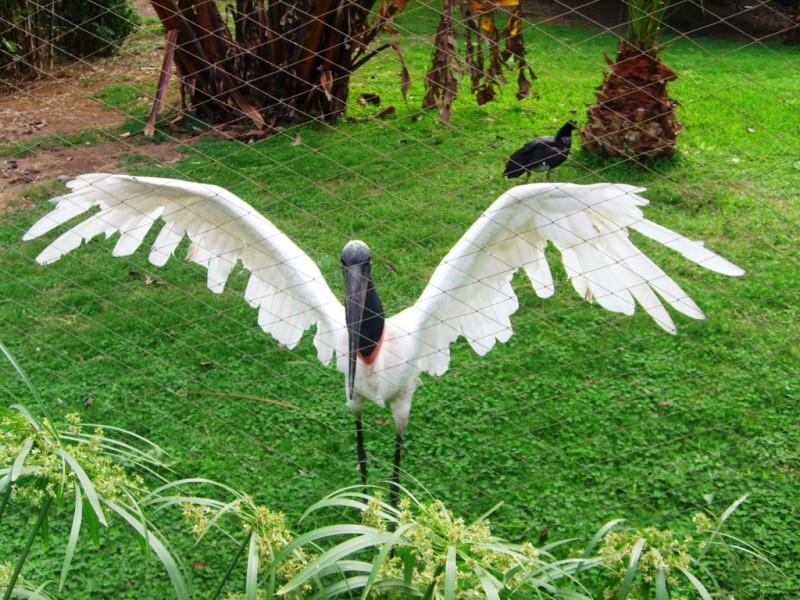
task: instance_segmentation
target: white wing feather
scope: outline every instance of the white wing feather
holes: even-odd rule
[[[148,260],[159,267],[171,257],[185,235],[190,239],[189,259],[208,269],[208,288],[221,294],[230,273],[239,261],[251,273],[244,297],[253,307],[259,309],[258,324],[279,341],[291,348],[297,344],[305,330],[316,323],[317,331],[314,341],[320,361],[327,364],[335,352],[345,354],[347,350],[344,308],[329,288],[316,264],[284,234],[246,203],[230,192],[217,186],[168,179],[104,174],[88,174],[68,183],[69,193],[53,199],[56,208],[32,226],[23,239],[32,240],[97,206],[100,210],[61,235],[36,258],[39,264],[51,263],[98,234],[108,237],[118,232],[120,236],[113,251],[114,256],[126,256],[137,250],[157,219],[163,219],[163,226],[152,247]]]
[[[606,183],[589,185],[543,183],[516,187],[503,194],[472,226],[440,263],[417,303],[392,318],[398,327],[417,339],[419,346],[417,367],[433,375],[445,373],[449,363],[449,345],[462,334],[478,354],[483,355],[498,341],[506,342],[512,334],[510,317],[519,307],[510,279],[518,269],[524,269],[538,296],[547,297],[553,294],[553,281],[544,253],[548,240],[560,251],[566,272],[578,294],[614,312],[633,314],[637,302],[666,332],[675,333],[675,325],[659,297],[679,311],[695,319],[705,318],[702,311],[680,287],[630,241],[627,229],[632,228],[678,252],[705,268],[728,275],[742,275],[743,270],[694,241],[643,218],[640,207],[649,202],[637,194],[644,189],[627,185]]]

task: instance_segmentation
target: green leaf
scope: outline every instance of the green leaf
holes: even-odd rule
[[[499,590],[503,589],[503,584],[480,566],[476,566],[474,571],[482,586],[487,600],[500,600]]]
[[[29,422],[36,432],[43,432],[43,427],[40,421],[24,406],[20,404],[14,404],[9,407],[16,410],[22,414]]]
[[[26,459],[34,443],[34,438],[27,438],[22,447],[13,464],[10,474],[10,482],[13,484],[17,479],[21,473]]]
[[[365,574],[344,579],[342,579],[322,588],[307,600],[325,600],[336,597],[343,594],[349,594],[353,591],[361,589],[365,586],[368,578]],[[395,593],[400,593],[402,598],[423,596],[419,590],[399,580],[390,579],[377,581],[372,588],[377,592]]]
[[[68,573],[71,566],[81,527],[82,517],[83,499],[80,491],[80,487],[75,481],[74,485],[75,495],[74,511],[71,529],[66,548],[60,576],[58,590],[62,591]]]
[[[633,584],[635,576],[637,572],[638,562],[643,548],[646,543],[646,538],[639,538],[632,548],[630,555],[629,564],[618,597],[619,600],[623,600],[627,598]]]
[[[589,542],[584,550],[583,557],[587,559],[592,555],[596,546],[603,538],[610,529],[619,524],[625,521],[625,519],[615,519],[608,522],[599,529]],[[576,576],[582,567],[579,565],[575,572]]]
[[[43,404],[37,389],[33,385],[29,378],[5,346],[0,341],[0,352],[5,355],[6,358],[12,366],[31,393],[34,398],[43,409]]]
[[[85,515],[86,513],[91,538],[95,547],[99,549],[100,543],[100,539],[99,535],[100,527],[97,516],[87,499],[83,498],[83,503],[85,504],[84,509]]]
[[[165,568],[175,589],[178,597],[182,600],[189,600],[190,596],[184,576],[176,560],[161,540],[156,537],[152,531],[152,528],[149,530],[124,507],[105,498],[105,504],[130,524],[133,529],[146,539],[148,545],[159,559]]]
[[[303,584],[323,569],[345,557],[367,548],[387,543],[391,540],[391,535],[375,533],[373,528],[365,528],[368,532],[341,543],[322,554],[276,592],[280,595],[288,593]],[[355,527],[360,529],[364,526],[334,526],[326,529],[340,529],[347,531]],[[276,558],[276,563],[286,552],[286,547]],[[296,538],[293,543],[300,539]]]
[[[666,575],[661,554],[653,547],[652,552],[656,560],[655,571],[656,569],[655,578],[655,600],[668,600],[668,593],[666,583]]]
[[[49,533],[49,511],[46,511],[41,519],[40,530],[43,544],[48,547],[50,542]]]
[[[55,452],[67,462],[73,470],[77,477],[92,508],[97,516],[99,523],[107,527],[108,525],[105,516],[101,507],[99,497],[90,479],[84,470],[71,454],[59,447],[55,447]]]
[[[251,529],[250,535],[246,575],[246,594],[247,600],[257,600],[258,569],[259,564],[258,538]]]
[[[455,600],[456,595],[457,565],[457,547],[454,545],[450,545],[447,550],[445,566],[444,596],[445,600]]]
[[[379,554],[375,560],[367,582],[362,593],[362,598],[366,600],[373,584],[376,580],[381,569],[388,556],[402,536],[412,525],[408,524],[397,529],[391,536],[390,541],[383,545]]]
[[[703,600],[713,600],[712,596],[709,593],[703,584],[699,580],[696,576],[686,569],[682,567],[678,567],[679,569],[686,577],[696,590]]]

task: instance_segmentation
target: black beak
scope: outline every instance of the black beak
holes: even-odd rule
[[[352,399],[359,346],[361,325],[364,311],[369,279],[369,263],[358,263],[353,265],[343,267],[343,272],[345,287],[345,312],[348,331],[349,364],[348,368],[347,395],[348,399]]]

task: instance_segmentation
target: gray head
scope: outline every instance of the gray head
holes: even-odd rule
[[[362,241],[358,240],[354,240],[347,243],[342,252],[341,258],[342,266],[346,268],[352,266],[371,262],[371,252],[368,246]]]

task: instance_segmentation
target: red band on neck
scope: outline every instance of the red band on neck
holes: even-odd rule
[[[382,345],[383,337],[383,331],[381,335],[372,352],[369,356],[363,355],[359,350],[358,355],[366,364],[370,365],[374,362],[377,357]]]

